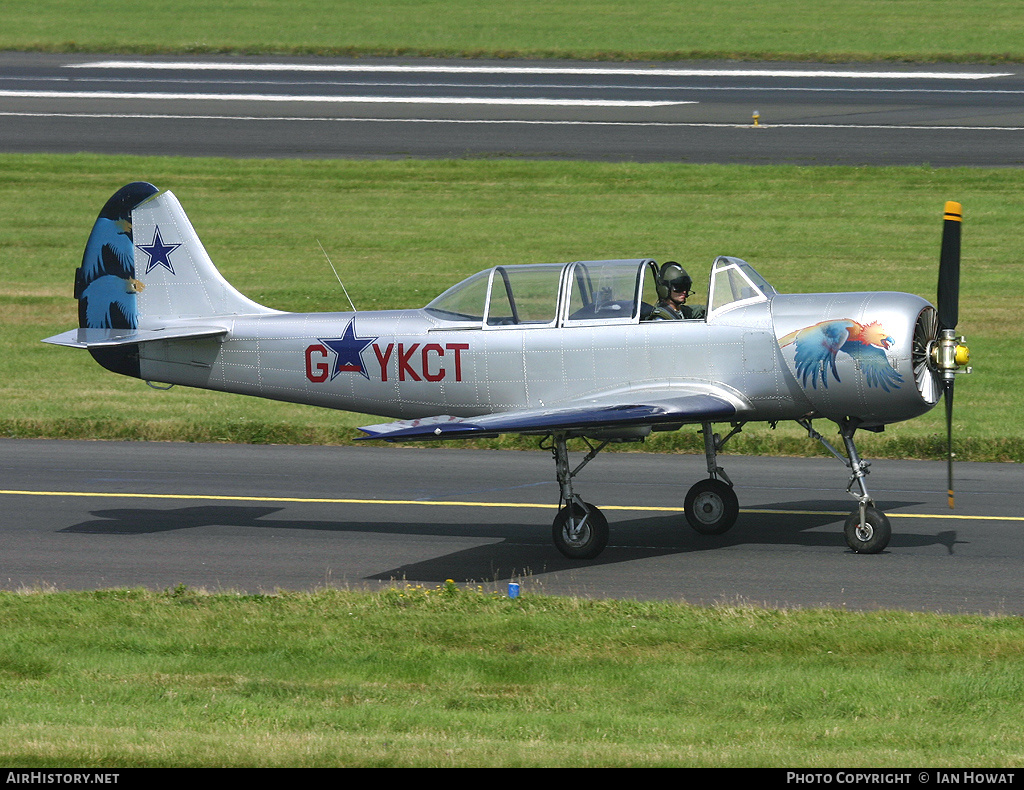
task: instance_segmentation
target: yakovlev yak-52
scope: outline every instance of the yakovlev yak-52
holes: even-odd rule
[[[99,213],[74,282],[81,326],[45,341],[85,349],[107,370],[164,385],[183,385],[378,415],[398,421],[364,427],[365,438],[399,441],[484,437],[505,433],[536,435],[553,454],[561,498],[552,531],[555,546],[568,558],[596,558],[608,541],[608,524],[601,511],[574,492],[573,478],[609,442],[642,440],[652,432],[700,425],[709,473],[684,496],[685,519],[700,534],[721,534],[735,524],[739,511],[737,496],[717,457],[725,442],[749,422],[796,421],[850,469],[848,491],[858,502],[845,524],[845,540],[854,552],[877,553],[887,546],[892,528],[864,485],[867,466],[853,443],[856,430],[876,431],[927,412],[945,395],[947,426],[950,430],[954,377],[968,362],[968,350],[956,333],[959,284],[960,205],[947,202],[940,256],[937,309],[920,296],[893,292],[781,295],[746,261],[722,255],[711,266],[706,307],[698,318],[662,321],[659,306],[674,288],[690,288],[668,280],[663,266],[647,258],[497,266],[466,278],[419,309],[299,314],[269,309],[240,294],[216,269],[175,195],[138,181],[117,191]],[[813,419],[834,421],[846,448],[842,455],[813,428]],[[589,453],[572,469],[566,444],[570,438],[583,438]],[[732,427],[724,439],[712,429],[716,422]],[[952,468],[949,464],[949,505],[953,505]],[[667,358],[686,363],[665,368]]]

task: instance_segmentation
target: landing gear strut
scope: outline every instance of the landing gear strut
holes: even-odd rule
[[[565,556],[574,559],[591,559],[599,555],[607,544],[609,533],[607,520],[598,508],[582,500],[572,489],[572,478],[607,445],[606,441],[595,447],[588,443],[590,451],[575,469],[570,470],[566,434],[558,434],[553,437],[552,453],[556,463],[556,475],[560,490],[559,511],[552,524],[552,535],[555,546]]]
[[[797,420],[799,424],[807,430],[810,437],[819,441],[851,470],[851,477],[846,491],[858,500],[858,506],[845,521],[844,534],[847,544],[854,552],[868,554],[879,553],[886,548],[891,538],[891,525],[885,514],[877,508],[866,487],[865,480],[870,463],[861,459],[856,449],[853,437],[858,425],[856,421],[844,420],[838,423],[847,453],[845,458],[812,427],[809,420]]]
[[[709,535],[718,535],[726,532],[735,524],[739,511],[738,500],[731,483],[723,468],[717,465],[717,454],[722,448],[727,440],[741,429],[743,425],[737,425],[731,433],[723,440],[713,433],[711,423],[703,423],[702,427],[709,478],[698,482],[690,488],[684,500],[684,512],[689,525],[700,534]]]

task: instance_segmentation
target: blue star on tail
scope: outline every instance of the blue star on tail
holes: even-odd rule
[[[356,372],[368,379],[369,376],[362,361],[361,354],[364,349],[377,339],[377,337],[357,337],[355,333],[353,318],[347,326],[342,337],[329,339],[318,338],[319,342],[335,353],[335,360],[331,373],[331,381],[343,372]]]
[[[157,266],[161,266],[167,269],[172,275],[175,274],[173,266],[169,259],[170,254],[179,247],[182,243],[165,243],[162,238],[160,230],[156,225],[153,242],[149,245],[137,244],[137,247],[149,256],[149,261],[146,268],[147,274]]]

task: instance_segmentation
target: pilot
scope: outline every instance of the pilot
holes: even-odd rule
[[[692,292],[692,279],[678,262],[670,261],[662,265],[658,279],[657,288],[660,300],[649,318],[656,319],[702,319],[706,317],[706,310],[704,306],[686,305],[687,299]]]

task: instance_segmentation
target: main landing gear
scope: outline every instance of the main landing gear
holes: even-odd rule
[[[608,522],[598,508],[582,499],[573,491],[572,480],[609,442],[605,441],[595,445],[585,438],[589,451],[575,470],[570,467],[566,434],[554,434],[550,448],[556,464],[556,475],[560,490],[559,509],[552,526],[553,543],[564,556],[575,559],[591,559],[597,557],[607,545],[609,534]],[[886,548],[891,538],[891,525],[885,514],[877,508],[866,487],[865,481],[870,463],[859,458],[853,436],[860,424],[852,419],[838,423],[846,451],[845,457],[813,429],[810,420],[797,420],[810,436],[819,441],[852,471],[847,492],[857,500],[857,507],[846,520],[844,530],[845,541],[853,552],[865,554],[879,553]],[[739,511],[738,500],[727,474],[717,463],[717,456],[729,439],[743,428],[744,423],[736,423],[724,439],[713,433],[711,423],[702,423],[708,478],[693,484],[684,498],[685,519],[693,529],[702,535],[722,535],[735,525]]]
[[[742,429],[742,424],[737,425],[723,440],[713,433],[711,423],[704,423],[702,427],[709,478],[699,481],[690,488],[684,500],[684,511],[688,523],[698,533],[706,535],[719,535],[725,533],[735,524],[739,511],[738,499],[733,489],[733,485],[723,469],[717,465],[717,455],[727,440]]]
[[[891,540],[891,525],[885,514],[877,508],[866,487],[865,480],[870,463],[861,459],[856,449],[853,438],[859,423],[853,420],[845,420],[838,423],[847,453],[845,458],[812,427],[809,420],[797,420],[799,424],[807,430],[810,437],[816,439],[851,470],[851,477],[846,491],[858,500],[858,506],[845,521],[844,535],[849,548],[856,553],[870,554],[882,552]]]
[[[572,559],[591,559],[597,557],[607,545],[609,533],[607,520],[597,507],[584,501],[573,491],[572,480],[609,442],[605,441],[595,446],[585,439],[590,450],[575,470],[570,468],[566,434],[557,434],[552,437],[551,451],[556,465],[556,475],[560,490],[559,509],[552,526],[553,542],[562,554]],[[684,510],[687,521],[694,530],[704,535],[721,535],[735,524],[739,511],[738,501],[731,482],[721,467],[717,465],[717,455],[727,440],[743,427],[739,423],[723,440],[713,433],[711,423],[704,423],[702,427],[709,478],[698,482],[689,489],[684,501]]]
[[[572,489],[572,478],[607,445],[606,441],[595,447],[586,440],[590,451],[575,469],[570,470],[566,434],[556,434],[553,438],[552,452],[556,465],[556,475],[560,490],[559,511],[554,520],[552,530],[554,544],[564,556],[574,559],[591,559],[598,556],[607,544],[609,531],[607,520],[597,507],[582,500]]]

